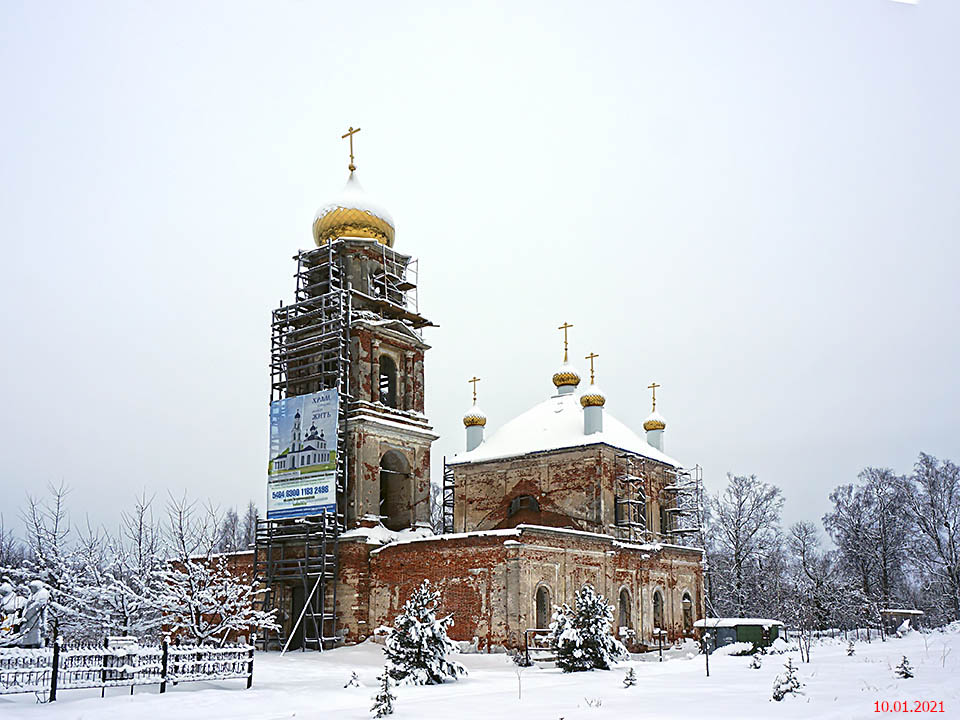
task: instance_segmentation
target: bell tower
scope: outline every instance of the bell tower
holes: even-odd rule
[[[341,194],[317,211],[312,228],[315,247],[297,253],[294,300],[273,310],[271,326],[271,457],[268,467],[268,516],[257,524],[255,574],[266,587],[260,605],[277,610],[281,629],[264,634],[263,648],[330,647],[344,640],[340,619],[357,598],[337,599],[342,546],[339,535],[346,530],[380,521],[392,531],[430,523],[430,448],[435,436],[424,414],[424,353],[430,348],[423,340],[422,329],[433,324],[419,313],[417,260],[394,249],[395,227],[390,214],[367,196],[357,179],[352,137],[360,130],[351,128],[342,138],[350,140],[349,176]]]
[[[422,338],[422,329],[433,324],[420,314],[418,304],[418,260],[394,249],[395,227],[391,215],[367,195],[358,181],[352,144],[358,129],[350,128],[343,138],[350,141],[349,176],[342,193],[317,211],[312,228],[315,248],[297,254],[296,302],[274,311],[272,400],[337,388],[340,397],[337,446],[337,517],[342,530],[379,517],[387,528],[397,530],[429,522],[431,442],[436,438],[424,414],[424,354],[429,348]]]

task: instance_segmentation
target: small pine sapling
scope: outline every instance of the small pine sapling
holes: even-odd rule
[[[627,671],[623,680],[623,684],[624,688],[629,688],[636,685],[637,680],[634,668],[630,667]]]
[[[848,643],[846,650],[847,656],[853,656],[855,653],[855,646],[852,638]]]
[[[792,659],[788,657],[787,661],[784,666],[787,671],[777,676],[774,682],[772,699],[778,701],[782,701],[787,695],[799,693],[799,690],[802,685],[797,677],[796,668],[792,663]]]
[[[391,691],[390,680],[390,676],[387,668],[385,668],[383,674],[377,677],[380,682],[379,691],[374,700],[374,704],[371,709],[375,718],[381,718],[394,713],[393,703],[396,698]]]
[[[447,654],[455,651],[455,646],[447,634],[447,628],[454,623],[451,615],[437,619],[436,612],[440,599],[440,592],[432,589],[429,581],[425,581],[415,590],[394,622],[394,626],[385,644],[384,652],[387,658],[390,675],[394,681],[417,685],[443,684],[445,678],[466,674],[466,669],[459,663],[447,659]]]
[[[751,661],[748,666],[751,669],[760,669],[762,665],[761,660],[759,654],[754,654],[751,659]]]
[[[358,676],[356,672],[352,672],[349,680],[344,686],[344,688],[353,687],[361,687]]]
[[[900,664],[896,666],[895,671],[897,676],[903,679],[913,678],[914,674],[913,669],[910,665],[906,656],[903,656]]]
[[[603,596],[598,594],[590,584],[586,584],[576,593],[574,609],[565,604],[556,608],[550,628],[551,647],[555,654],[557,666],[564,672],[574,672],[598,669],[609,670],[611,665],[629,654],[623,644],[612,635],[613,607],[606,602]]]

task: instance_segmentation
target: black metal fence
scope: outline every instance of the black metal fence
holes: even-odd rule
[[[131,687],[131,694],[135,686],[158,685],[161,693],[165,692],[169,683],[238,679],[245,679],[247,688],[252,686],[254,645],[237,645],[224,647],[174,645],[165,640],[160,646],[81,647],[69,648],[56,642],[52,648],[34,649],[0,649],[0,694],[35,692],[55,701],[59,690],[88,688]]]

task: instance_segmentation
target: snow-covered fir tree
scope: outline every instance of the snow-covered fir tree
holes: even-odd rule
[[[353,687],[361,687],[357,673],[355,671],[351,673],[351,676],[347,683],[344,686],[344,688]]]
[[[906,656],[903,656],[901,663],[896,666],[895,671],[897,676],[903,679],[913,678],[914,676],[913,670]]]
[[[788,657],[785,666],[786,672],[778,675],[774,681],[772,698],[777,701],[781,701],[788,695],[798,693],[802,685],[797,676],[797,668],[792,664],[792,659]]]
[[[627,671],[623,680],[623,684],[624,688],[629,688],[636,685],[637,680],[635,671],[633,667],[629,667]]]
[[[575,607],[571,608],[566,604],[556,607],[550,629],[551,646],[556,658],[557,665],[565,672],[574,672],[598,669],[608,670],[612,664],[628,655],[624,645],[610,633],[613,620],[613,607],[589,584],[585,584],[576,594]]]
[[[855,653],[855,646],[852,638],[848,643],[846,650],[847,656],[853,656]]]
[[[401,612],[395,619],[393,628],[386,642],[384,651],[388,661],[389,674],[395,681],[418,685],[440,684],[448,677],[456,679],[460,675],[466,675],[466,669],[460,664],[446,658],[455,648],[446,631],[453,623],[452,615],[437,618],[436,614],[441,592],[432,588],[429,580],[425,581],[414,591]]]
[[[751,669],[759,669],[762,667],[762,663],[759,652],[751,656],[752,657],[750,662],[748,666]]]
[[[377,694],[374,698],[374,704],[370,710],[376,718],[381,718],[394,713],[393,703],[396,698],[391,691],[389,669],[385,668],[383,673],[377,678],[379,682],[379,690]]]

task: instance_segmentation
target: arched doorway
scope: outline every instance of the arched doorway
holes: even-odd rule
[[[664,625],[663,606],[663,597],[659,589],[654,592],[653,599],[653,619],[654,629],[665,630]]]
[[[684,592],[682,600],[682,611],[684,634],[688,635],[692,633],[693,625],[693,615],[692,600],[690,595],[688,592]]]
[[[552,617],[550,590],[545,586],[541,586],[537,589],[535,598],[536,620],[536,629],[545,629],[549,627]]]
[[[410,467],[406,458],[400,451],[391,450],[383,455],[380,464],[380,500],[379,513],[385,526],[392,530],[399,530],[410,526]]]
[[[624,627],[632,630],[631,603],[630,593],[626,588],[622,588],[619,595],[619,627]]]

